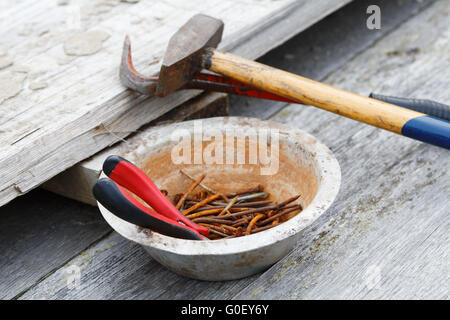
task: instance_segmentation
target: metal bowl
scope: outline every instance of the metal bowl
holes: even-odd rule
[[[219,191],[239,190],[246,186],[254,186],[256,182],[263,184],[274,200],[281,201],[299,193],[302,195],[299,201],[303,207],[303,211],[275,227],[258,233],[236,238],[206,241],[185,240],[169,237],[129,223],[117,217],[98,203],[102,215],[114,230],[126,238],[143,246],[154,259],[174,272],[187,277],[204,280],[215,281],[238,279],[263,271],[278,261],[291,251],[296,243],[302,236],[302,231],[324,213],[334,200],[339,190],[341,177],[339,164],[331,151],[317,139],[301,130],[279,123],[250,118],[234,117],[222,117],[208,119],[188,121],[153,128],[150,132],[132,152],[125,152],[121,155],[133,162],[146,172],[158,187],[166,189],[170,196],[187,189],[191,182],[181,174],[178,169],[182,168],[197,177],[200,172],[208,173],[204,183],[210,187]],[[201,124],[203,133],[219,134],[229,132],[264,132],[274,133],[268,138],[267,145],[271,152],[275,152],[275,144],[278,139],[278,171],[273,174],[261,174],[262,163],[253,164],[245,163],[213,164],[174,164],[171,152],[178,141],[172,141],[174,133],[194,136]],[[203,141],[203,147],[207,146],[212,141]],[[245,152],[249,151],[250,146],[247,142]],[[238,152],[237,143],[233,148]]]

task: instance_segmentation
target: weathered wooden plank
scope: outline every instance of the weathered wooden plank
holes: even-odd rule
[[[310,228],[296,250],[240,293],[236,298],[279,299],[334,299],[376,298],[387,299],[448,299],[450,284],[448,276],[450,247],[448,234],[450,223],[449,212],[450,177],[448,170],[450,159],[448,151],[376,129],[316,109],[289,106],[273,118],[304,129],[318,137],[334,150],[342,168],[342,188],[333,208]],[[372,90],[405,96],[432,98],[443,101],[450,100],[449,81],[441,75],[450,73],[450,60],[441,58],[450,50],[449,1],[442,0],[424,11],[327,78],[327,82],[366,95]]]
[[[37,251],[32,252],[28,252],[29,257],[34,259],[34,255],[39,256],[43,252],[52,251],[54,243],[64,242],[63,246],[66,250],[67,257],[61,259],[53,259],[52,262],[54,265],[52,272],[45,268],[41,268],[41,262],[35,265],[22,265],[23,269],[27,272],[34,273],[26,279],[24,279],[26,283],[20,284],[20,282],[16,282],[16,284],[23,286],[18,289],[13,285],[7,290],[8,294],[7,297],[16,296],[21,296],[22,292],[28,288],[32,287],[37,284],[35,279],[53,278],[53,271],[58,269],[57,265],[64,265],[64,264],[68,257],[73,256],[80,252],[80,247],[84,246],[85,242],[72,243],[73,238],[66,235],[68,235],[77,232],[77,230],[72,231],[67,229],[65,233],[58,233],[59,237],[49,237],[53,240],[49,242],[47,247],[44,246]],[[96,279],[103,278],[108,282],[100,282],[101,284],[100,289],[101,291],[98,296],[107,296],[114,297],[114,294],[118,295],[122,288],[119,283],[117,287],[113,287],[108,284],[112,280],[104,276],[114,274],[114,271],[109,272],[105,272],[105,266],[100,263],[99,265],[101,269],[94,272],[96,275]],[[117,247],[112,246],[108,253],[110,258],[115,256],[119,258],[121,263],[117,265],[120,269],[122,263],[135,263],[136,256],[139,260],[139,254],[127,261],[121,259],[123,250],[118,250],[117,254],[112,254],[112,249]],[[140,277],[143,275],[140,273],[136,273],[139,279],[138,283],[134,290],[141,293],[138,297],[145,297],[150,295],[149,291],[144,289],[146,288],[138,286],[146,283]],[[177,286],[178,293],[181,297],[185,292],[184,288],[187,286],[183,282],[187,280],[183,278],[182,279],[176,278],[178,280],[176,286],[174,284],[174,290]],[[28,211],[24,210],[24,217],[15,215],[16,220],[12,223],[19,225],[26,223]],[[231,297],[239,291],[240,287],[239,285],[229,285],[225,291],[229,293],[229,297]],[[216,287],[212,286],[209,290],[201,285],[199,288],[199,293],[203,292],[213,294],[218,294],[221,290],[215,290]],[[39,198],[42,202],[43,210],[54,210],[50,202],[45,200],[46,198],[40,195]],[[71,206],[71,201],[62,199],[59,200],[61,208],[65,206]],[[17,201],[25,203],[29,196],[25,197],[27,198],[17,200],[3,209],[8,211],[11,207]],[[116,274],[121,280],[117,282],[124,284],[130,279],[119,277],[123,274],[120,272]],[[65,284],[67,281],[67,271],[63,276],[63,278],[58,280],[60,284]],[[20,238],[16,233],[16,236],[10,235],[11,241],[16,241]],[[39,228],[35,229],[38,234],[47,234]],[[29,246],[33,246],[36,241],[39,241],[39,239],[34,240],[30,243],[26,242]],[[81,297],[89,295],[84,290],[79,296]],[[51,222],[45,225],[45,227],[55,229],[55,228],[51,226]],[[147,263],[149,260],[146,254],[142,257]],[[45,193],[41,191],[34,191],[31,195],[38,193],[38,194]],[[25,206],[24,209],[28,208],[33,212],[33,206]],[[164,270],[160,271],[167,275],[168,270]],[[153,272],[160,269],[152,269],[148,272]],[[114,288],[118,291],[107,291]],[[103,291],[107,286],[108,290]],[[96,247],[95,242],[92,247]],[[92,272],[95,268],[90,269]],[[195,285],[194,281],[191,286]],[[58,214],[63,215],[59,211]],[[89,240],[89,236],[85,238]],[[31,268],[34,266],[36,270]],[[168,278],[164,275],[164,279]],[[39,298],[39,295],[34,296]],[[1,268],[4,270],[5,266]],[[46,260],[43,264],[47,263]],[[217,289],[221,288],[220,285]],[[126,241],[123,238],[122,241]],[[70,209],[69,212],[70,217]]]
[[[74,16],[67,15],[67,9],[52,2],[21,3],[1,12],[0,19],[2,23],[2,46],[8,43],[7,56],[14,57],[13,65],[0,71],[0,80],[2,84],[0,112],[1,135],[0,180],[0,205],[30,190],[69,167],[117,141],[198,93],[193,91],[182,92],[163,99],[148,99],[124,90],[117,78],[118,62],[125,30],[130,34],[137,48],[134,52],[137,68],[150,73],[156,71],[168,39],[178,27],[199,10],[200,2],[188,2],[177,0],[127,4],[116,1],[85,1],[78,7],[71,7],[82,16],[78,30],[68,28],[66,21]],[[251,58],[258,57],[289,37],[307,27],[328,13],[342,6],[351,0],[327,0],[313,6],[310,2],[252,0],[239,2],[215,0],[201,3],[201,12],[223,19],[226,25],[222,49],[244,54]],[[283,19],[298,16],[305,16],[303,21],[293,20],[282,28]],[[252,39],[263,39],[263,44],[255,45]],[[149,65],[147,58],[150,51],[152,57]],[[263,34],[270,34],[272,38],[265,38]]]
[[[370,294],[360,276],[369,271],[380,270],[383,288],[392,281],[397,291],[389,290],[393,297],[411,297],[415,289],[418,297],[445,297],[429,283],[441,274],[448,274],[445,253],[449,248],[441,245],[445,240],[442,230],[448,230],[448,220],[443,219],[442,211],[449,193],[448,174],[443,175],[442,169],[448,161],[445,151],[379,130],[310,107],[290,106],[274,118],[306,130],[317,136],[334,150],[342,167],[343,185],[335,206],[305,233],[305,238],[293,253],[266,273],[242,280],[219,283],[201,282],[179,277],[154,263],[143,250],[132,247],[133,253],[129,253],[128,242],[114,234],[93,246],[91,252],[93,257],[88,264],[83,264],[81,286],[79,290],[67,290],[65,267],[82,260],[72,259],[64,268],[49,276],[25,294],[21,298],[83,298],[87,297],[130,298],[169,298],[202,299],[256,298],[347,297],[377,297],[390,298],[386,290],[378,291],[376,282]],[[375,78],[376,82],[359,91],[361,83],[353,83],[345,88],[366,94],[392,75],[387,75],[385,70],[376,75],[379,68],[375,60],[370,67],[359,69],[368,57],[363,54],[342,69],[336,71],[337,75],[354,70]],[[438,76],[434,74],[429,85],[423,86],[421,81],[415,83],[423,89],[416,96],[440,94],[433,97],[444,101],[449,98],[448,91],[438,89],[446,86],[445,82],[439,84]],[[430,69],[439,66],[440,50],[431,47],[424,56],[414,56],[421,61],[430,61]],[[401,62],[410,58],[402,53],[396,61],[389,60],[384,51],[382,61],[390,61],[389,65],[400,73],[409,67]],[[424,34],[431,25],[423,24],[427,17],[418,16],[410,24],[421,23]],[[412,27],[403,35],[403,24],[393,37],[397,40],[409,35]],[[164,285],[165,291],[155,286],[152,279],[168,279]],[[387,263],[382,265],[378,259],[368,260],[377,250],[376,257],[387,255]],[[389,93],[410,94],[410,86]],[[437,222],[436,213],[443,223],[433,232],[431,227]],[[368,55],[379,52],[382,41],[369,51]],[[362,82],[367,80],[352,72],[348,76]],[[433,25],[437,32],[445,31],[445,25]],[[425,13],[436,12],[443,7],[432,7]],[[346,83],[327,79],[328,82],[339,86]],[[398,89],[402,86],[392,81],[392,89]],[[414,181],[409,180],[408,174],[417,175]],[[398,275],[399,270],[407,272],[404,277]],[[105,248],[100,255],[96,256],[95,251]],[[394,264],[400,267],[397,271],[390,268]],[[329,24],[330,30],[340,26]],[[349,285],[339,278],[350,280]],[[146,263],[150,265],[148,269],[141,266]],[[356,272],[356,276],[351,279],[351,272]],[[410,224],[407,220],[411,217],[415,217]],[[402,240],[409,232],[413,235]],[[404,11],[413,6],[399,8]],[[396,41],[391,38],[390,42],[395,46]],[[311,57],[311,53],[305,54],[305,58]],[[140,271],[128,273],[128,269]],[[422,232],[419,226],[425,223]],[[402,250],[411,252],[405,255]],[[396,79],[402,83],[404,78]],[[354,18],[349,14],[346,19]],[[431,80],[425,76],[424,81]],[[114,241],[115,245],[107,247]]]
[[[36,190],[22,198],[0,208],[0,268],[1,272],[0,299],[10,299],[18,296],[43,278],[57,269],[83,250],[110,233],[111,229],[99,214],[97,209],[75,201],[66,199],[42,190]]]
[[[107,156],[111,154],[123,155],[137,147],[140,140],[140,132],[147,132],[152,126],[191,119],[195,119],[203,117],[222,116],[229,116],[228,96],[223,93],[217,93],[204,93],[195,98],[172,110],[140,129],[139,132],[132,135],[125,140],[109,148],[98,153],[92,157],[74,166],[69,168],[43,184],[43,188],[63,196],[96,206],[96,201],[92,193],[92,188],[99,177],[102,169],[102,165]]]
[[[114,232],[110,236],[70,261],[47,278],[40,282],[37,287],[32,288],[23,295],[19,299],[147,299],[156,299],[173,298],[179,295],[184,298],[187,293],[192,300],[200,294],[207,293],[213,295],[222,291],[229,292],[229,298],[238,291],[233,290],[234,281],[224,282],[204,282],[188,280],[167,270],[148,255],[141,246],[131,243],[118,234]],[[69,272],[74,268],[80,268],[80,279],[78,288],[68,286]],[[239,282],[250,284],[253,278],[249,277]]]
[[[107,149],[95,156],[80,163],[60,174],[43,185],[48,190],[54,191],[60,194],[67,195],[71,198],[95,205],[96,203],[92,196],[91,191],[93,185],[100,172],[102,163],[107,155],[117,153],[117,149]],[[250,56],[250,51],[255,50],[264,52],[266,46],[265,42],[269,39],[274,43],[282,43],[289,37],[293,26],[297,24],[295,21],[313,21],[320,18],[317,14],[325,15],[331,10],[335,10],[335,8],[326,3],[315,4],[309,3],[305,3],[302,10],[286,10],[290,12],[288,18],[285,13],[280,13],[266,24],[265,26],[260,26],[254,32],[255,35],[248,39],[249,43],[247,45],[249,49],[245,51],[239,51],[239,54]],[[139,133],[135,140],[139,140]],[[129,148],[123,152],[130,152]],[[278,27],[273,27],[276,22]],[[322,7],[322,9],[317,8],[317,6]],[[278,20],[284,18],[282,21]]]
[[[386,34],[394,30],[412,15],[418,12],[432,3],[434,1],[422,1],[360,0],[351,3],[341,10],[312,26],[305,32],[288,41],[285,45],[266,54],[257,61],[272,66],[319,81],[324,80],[329,74],[366,49]],[[243,98],[230,95],[230,115],[236,115],[263,118],[268,118],[284,107],[287,103],[267,101],[262,101],[257,99]],[[366,26],[367,15],[366,11],[369,5],[377,5],[381,8],[382,28],[378,30],[369,30]]]

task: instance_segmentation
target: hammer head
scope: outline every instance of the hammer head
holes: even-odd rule
[[[156,90],[156,95],[161,96],[165,96],[180,88],[190,80],[197,72],[201,70],[201,57],[205,48],[217,46],[221,40],[224,25],[222,21],[202,14],[198,14],[194,16],[175,33],[170,40],[163,61]]]

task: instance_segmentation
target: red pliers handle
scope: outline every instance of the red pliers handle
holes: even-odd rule
[[[160,191],[147,175],[132,163],[118,156],[109,156],[105,161],[103,165],[103,171],[110,179],[106,178],[100,179],[95,185],[93,189],[93,193],[96,199],[108,210],[119,217],[129,222],[145,228],[149,228],[157,232],[167,235],[179,238],[197,240],[203,239],[201,234],[208,236],[209,233],[207,228],[200,226],[191,221],[181,214],[165,196]],[[133,193],[147,203],[151,208],[145,206],[132,196],[127,190]]]

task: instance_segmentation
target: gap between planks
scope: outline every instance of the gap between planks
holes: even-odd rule
[[[133,282],[137,287],[129,287],[128,282],[137,280],[131,275],[119,272],[133,267],[147,257],[143,250],[130,258],[127,254],[129,250],[124,239],[90,265],[85,285],[86,291],[78,292],[68,292],[59,288],[49,297],[66,298],[84,298],[89,295],[99,298],[117,297],[130,298],[183,298],[196,299],[233,298],[242,299],[279,298],[289,298],[305,296],[310,292],[310,298],[330,298],[332,294],[346,293],[349,297],[348,289],[358,284],[360,273],[349,282],[337,286],[334,282],[340,278],[348,279],[348,272],[344,269],[364,258],[357,254],[374,245],[367,236],[374,232],[369,229],[377,227],[380,231],[384,225],[392,224],[392,218],[409,217],[409,211],[413,213],[428,208],[422,201],[420,208],[399,211],[407,199],[395,202],[403,193],[417,195],[425,198],[434,195],[433,202],[439,199],[439,195],[432,183],[433,177],[429,178],[426,169],[431,168],[434,175],[439,170],[435,158],[440,154],[434,147],[426,146],[402,137],[398,137],[319,110],[308,108],[304,110],[292,105],[276,116],[275,120],[287,122],[311,132],[325,141],[336,153],[349,181],[345,193],[340,195],[342,202],[340,207],[332,208],[326,217],[307,232],[305,238],[295,251],[264,273],[251,278],[220,284],[195,281],[179,277],[149,261],[150,268],[138,270],[143,274],[139,282]],[[374,204],[365,209],[365,217],[357,214],[362,212],[358,201],[371,201],[372,197],[381,197],[383,176],[390,183],[398,187],[399,194],[393,194],[388,198],[382,198],[387,206],[396,205],[383,217],[377,217],[383,210]],[[106,262],[113,262],[114,275],[122,277],[122,281],[115,282],[120,288],[108,286],[109,278],[99,284],[96,276]],[[395,177],[402,177],[403,168],[409,168],[429,185],[423,189],[407,182],[399,184]],[[339,68],[339,73],[351,70],[362,74],[374,72],[378,69],[371,66],[368,70],[357,68],[367,60],[367,56],[360,56]],[[23,298],[43,297],[46,288],[54,288],[59,278],[55,275]],[[149,283],[153,277],[166,279],[166,291],[161,293],[161,288],[155,288],[159,292],[154,296]],[[382,176],[375,182],[371,182],[362,174],[367,166],[376,170],[374,177]],[[379,161],[368,157],[368,163],[363,159],[353,158],[355,154],[366,154],[370,156],[374,150],[380,153]],[[367,188],[363,194],[354,190],[359,183],[364,183]],[[315,290],[314,281],[319,278],[323,280],[324,286]],[[402,33],[389,34],[390,39],[395,35],[393,43],[402,38]],[[426,20],[427,16],[414,17],[411,24]],[[437,222],[442,212],[437,212],[433,220],[428,220],[428,224]],[[338,77],[326,81],[333,84],[343,83]],[[372,55],[378,47],[385,42],[381,42],[369,49]],[[426,61],[434,56],[432,51],[421,58]],[[385,144],[392,147],[379,149],[373,146]],[[362,287],[359,294],[366,296],[369,292]],[[385,69],[378,79],[382,79],[389,74]],[[285,288],[285,295],[280,294],[279,287]],[[394,157],[390,150],[395,148],[398,152]],[[376,292],[383,298],[390,298],[381,292]],[[442,90],[440,99],[448,98]],[[345,206],[345,201],[353,198],[352,202]],[[342,244],[346,241],[351,243],[344,248]],[[371,138],[372,146],[364,142]],[[348,87],[354,87],[359,84],[349,83]],[[401,58],[394,63],[401,66]],[[422,86],[421,94],[428,93]],[[127,256],[120,261],[121,253]],[[417,194],[418,189],[422,191],[423,195]],[[378,245],[382,250],[385,243]],[[398,85],[391,88],[400,90]],[[405,87],[402,92],[411,90]],[[337,230],[329,231],[332,226]],[[337,259],[339,264],[332,264]],[[413,159],[418,156],[417,162]],[[353,259],[355,254],[358,260]]]

